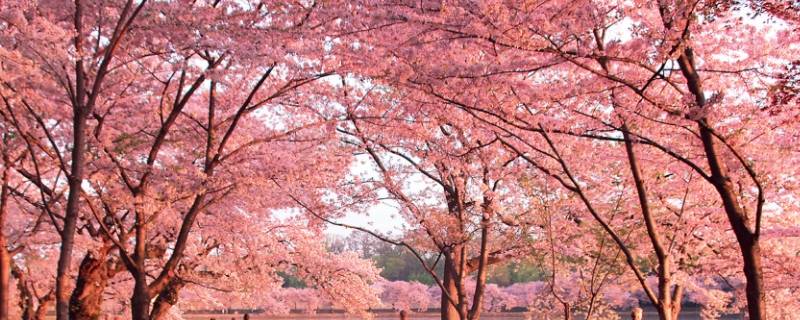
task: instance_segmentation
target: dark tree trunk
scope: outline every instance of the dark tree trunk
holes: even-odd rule
[[[573,320],[572,308],[571,307],[569,303],[563,303],[564,313],[564,320]]]
[[[54,299],[53,292],[39,299],[39,304],[33,316],[33,320],[44,320],[47,318],[47,314],[48,310]]]
[[[117,272],[115,269],[115,263],[109,260],[108,253],[109,247],[99,249],[98,254],[87,253],[83,259],[80,266],[75,288],[71,296],[70,301],[69,315],[71,320],[95,320],[99,319],[102,313],[101,305],[102,305],[103,294],[110,278]]]
[[[14,276],[17,280],[17,288],[19,293],[18,303],[21,310],[21,319],[26,320],[32,320],[34,316],[34,298],[32,293],[27,286],[26,282],[27,282],[25,275],[18,269],[14,269],[13,272]]]
[[[5,236],[0,230],[0,320],[8,320],[9,315],[10,287],[9,289],[11,270],[11,255],[7,248],[7,241]],[[0,228],[2,227],[2,223],[0,223]]]
[[[0,320],[8,320],[9,308],[10,294],[9,285],[11,277],[11,254],[8,252],[5,234],[0,231]]]
[[[706,123],[700,122],[699,127],[706,154],[712,174],[711,179],[722,200],[723,206],[742,253],[743,263],[743,269],[746,281],[746,295],[749,318],[755,320],[763,320],[767,319],[766,315],[765,296],[763,285],[761,255],[759,241],[760,225],[757,221],[753,230],[748,226],[747,217],[739,202],[731,181],[722,163],[718,157],[713,140],[713,134]]]
[[[759,241],[760,229],[760,215],[763,204],[763,195],[759,194],[755,217],[756,220],[752,229],[748,225],[748,217],[740,201],[740,195],[736,190],[730,178],[731,174],[716,149],[715,139],[724,139],[715,135],[712,128],[705,118],[697,120],[700,137],[711,174],[709,178],[710,182],[718,192],[728,219],[739,245],[743,260],[743,268],[746,280],[746,295],[748,306],[748,312],[750,320],[767,320],[765,298],[763,283]],[[706,107],[706,100],[702,80],[697,71],[692,47],[686,47],[677,59],[682,73],[686,79],[689,90],[694,96],[697,107]],[[752,172],[753,183],[759,184],[758,177]],[[745,167],[749,164],[742,163]]]
[[[69,271],[72,259],[72,253],[74,245],[74,237],[80,205],[80,193],[85,159],[86,137],[85,133],[87,114],[81,105],[74,108],[73,129],[73,148],[71,154],[71,171],[68,178],[69,191],[64,218],[64,223],[61,232],[61,244],[59,258],[57,267],[56,286],[56,311],[58,320],[68,320],[70,291],[69,293]]]
[[[101,85],[108,72],[111,61],[121,39],[127,33],[127,29],[147,1],[142,1],[134,8],[128,5],[120,12],[116,27],[123,27],[116,30],[111,38],[95,73],[93,82],[87,81],[87,74],[84,68],[84,59],[76,59],[75,66],[74,84],[70,84],[75,92],[70,92],[71,103],[73,114],[73,131],[70,170],[67,176],[69,191],[62,227],[60,232],[61,244],[57,269],[55,293],[56,297],[56,320],[69,320],[69,305],[70,295],[68,282],[74,244],[74,239],[80,206],[80,196],[84,173],[87,139],[87,119],[92,112],[101,89]],[[84,5],[81,0],[74,0],[73,26],[75,31],[73,39],[76,56],[84,56],[84,32],[83,17]]]
[[[0,192],[0,320],[8,320],[10,309],[9,303],[10,301],[10,282],[12,257],[8,249],[8,245],[6,236],[3,230],[7,216],[7,203],[9,194],[8,181],[9,180],[8,173],[10,164],[7,151],[4,145],[2,157],[5,164],[2,174],[2,184]],[[5,136],[3,140],[5,146]]]
[[[146,275],[142,272],[134,272],[134,281],[135,283],[133,293],[131,298],[132,320],[149,320],[150,306],[151,299],[146,280]]]
[[[165,316],[171,307],[175,305],[178,301],[180,290],[185,286],[185,282],[174,276],[168,283],[166,287],[159,293],[153,305],[150,315],[150,320],[160,320]]]
[[[746,296],[748,303],[748,312],[751,319],[767,319],[765,307],[765,296],[763,288],[762,267],[760,249],[759,243],[757,239],[751,240],[739,241],[744,261],[744,272],[746,280]]]

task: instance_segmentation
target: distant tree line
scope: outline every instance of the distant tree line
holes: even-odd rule
[[[330,251],[335,252],[355,251],[360,253],[362,258],[374,260],[376,266],[381,269],[380,276],[389,281],[416,281],[430,286],[435,284],[434,280],[411,253],[403,248],[391,245],[362,233],[354,233],[346,237],[336,236],[329,237],[328,245]],[[546,271],[539,267],[535,261],[531,260],[524,261],[512,261],[502,264],[492,266],[489,271],[487,282],[505,287],[517,283],[540,281],[546,278]],[[302,288],[306,286],[303,281],[287,273],[280,273],[284,280],[284,287]],[[436,256],[426,256],[427,262],[433,266]],[[437,267],[438,274],[441,275],[443,264],[439,263]]]

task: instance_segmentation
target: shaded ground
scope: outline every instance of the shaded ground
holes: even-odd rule
[[[322,313],[313,315],[297,314],[279,316],[273,315],[251,315],[249,319],[256,320],[318,320],[339,319],[354,320],[359,318],[352,315],[337,313]],[[483,313],[481,319],[503,320],[539,320],[526,317],[526,313],[518,312],[520,313]],[[194,320],[241,320],[244,315],[238,314],[207,314],[205,315],[187,315],[183,318]],[[699,308],[694,307],[684,308],[679,318],[680,320],[693,320],[700,319],[700,312]],[[426,313],[414,313],[410,315],[410,319],[439,319],[439,313],[428,312]],[[377,313],[375,319],[380,320],[399,319],[398,313]],[[657,314],[653,309],[645,309],[645,320],[652,320],[658,319]],[[727,315],[719,319],[732,320],[744,319],[744,317],[739,315]],[[620,313],[622,319],[630,319],[630,315],[629,311],[624,311]]]

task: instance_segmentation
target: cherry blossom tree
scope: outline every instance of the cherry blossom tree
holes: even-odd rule
[[[315,314],[316,312],[321,306],[324,301],[320,296],[317,290],[306,288],[284,288],[279,291],[280,299],[286,303],[291,310],[301,310],[307,314]]]
[[[192,232],[201,214],[223,209],[248,210],[258,218],[268,217],[271,209],[281,208],[280,199],[252,197],[252,189],[281,189],[284,182],[311,182],[304,173],[324,144],[325,105],[317,104],[310,93],[300,94],[295,91],[329,74],[324,58],[315,55],[323,49],[323,42],[302,32],[315,23],[313,6],[290,3],[192,3],[166,2],[86,3],[76,0],[73,13],[60,13],[58,3],[12,3],[3,13],[3,58],[8,58],[3,71],[3,91],[8,127],[13,126],[24,135],[31,163],[19,173],[40,191],[40,208],[48,213],[63,240],[56,291],[58,318],[97,318],[108,282],[126,270],[133,280],[130,307],[134,319],[156,318],[173,303],[181,286],[180,271],[196,272],[223,251],[221,233],[209,228]],[[87,236],[87,252],[80,265],[71,308],[67,308],[67,280],[76,230]],[[181,262],[188,250],[209,260]],[[63,118],[57,110],[62,106],[71,106],[75,116]],[[335,175],[337,165],[315,170]],[[319,281],[337,281],[338,274],[328,274]],[[39,157],[49,157],[46,169],[37,162]],[[150,271],[159,275],[151,282],[145,278]],[[325,179],[322,173],[312,178]]]
[[[783,168],[770,168],[768,159],[788,157],[776,144],[794,137],[796,113],[785,108],[795,103],[790,98],[774,99],[771,107],[767,102],[779,92],[791,92],[793,55],[797,49],[795,37],[788,34],[796,28],[787,6],[756,5],[772,15],[761,23],[742,18],[741,6],[702,2],[655,2],[627,3],[586,1],[572,4],[544,3],[521,6],[487,2],[449,5],[433,2],[399,5],[387,2],[352,4],[366,14],[354,15],[339,35],[350,40],[341,45],[342,55],[367,57],[353,64],[354,70],[389,86],[418,89],[422,96],[443,102],[483,121],[521,155],[554,165],[532,165],[578,194],[593,217],[610,233],[616,228],[589,206],[596,196],[585,194],[589,182],[605,169],[595,163],[599,158],[582,154],[599,146],[626,144],[626,161],[631,177],[629,190],[637,190],[630,207],[640,211],[662,277],[658,293],[647,294],[661,309],[662,318],[674,318],[680,295],[672,279],[672,266],[691,253],[678,251],[678,258],[664,249],[665,245],[663,227],[676,223],[656,220],[654,210],[671,210],[688,204],[714,210],[734,231],[727,238],[737,240],[751,318],[766,318],[761,239],[764,216],[780,216],[796,206]],[[710,239],[707,235],[724,233],[724,229],[710,230],[715,225],[698,209],[690,210],[697,219],[686,219],[698,228],[682,236],[687,241]],[[681,181],[691,181],[692,195],[715,192],[717,203],[682,201],[677,195]],[[666,168],[662,182],[645,181],[641,174],[643,161],[651,162],[652,168]],[[662,198],[669,202],[650,209],[661,191],[650,194],[656,183],[664,183],[674,195]],[[606,178],[620,178],[624,171],[611,171]],[[374,68],[376,59],[387,61],[386,68]],[[617,245],[624,248],[624,241],[615,236]],[[646,277],[639,275],[639,282],[646,287]],[[566,158],[558,155],[576,150]],[[449,64],[437,63],[443,57]]]
[[[186,265],[198,264],[194,270],[183,270],[180,275],[180,287],[186,287],[175,292],[182,297],[173,297],[174,301],[159,303],[163,296],[155,300],[154,309],[161,308],[161,313],[173,312],[177,309],[202,309],[210,307],[245,309],[263,309],[270,314],[285,314],[294,309],[302,309],[308,313],[314,313],[324,302],[354,314],[363,314],[368,309],[377,305],[377,293],[372,286],[377,279],[378,271],[370,261],[358,258],[353,252],[335,253],[327,252],[324,243],[317,238],[315,232],[305,231],[301,226],[284,223],[267,236],[252,237],[245,233],[237,235],[248,240],[235,240],[228,236],[220,239],[221,243],[214,253],[198,261],[191,259],[194,255],[188,255]],[[283,281],[278,272],[298,278],[308,287],[302,289],[282,288]],[[273,237],[269,243],[263,239]],[[257,224],[252,229],[262,227]]]
[[[379,87],[362,86],[358,79],[342,78],[340,102],[344,108],[339,128],[344,144],[363,165],[372,168],[370,172],[354,173],[344,181],[334,202],[313,204],[298,199],[299,204],[314,216],[332,224],[366,232],[386,242],[405,247],[413,253],[443,291],[441,302],[444,319],[478,319],[482,310],[482,301],[489,266],[526,252],[531,230],[537,228],[528,222],[523,201],[514,191],[520,184],[506,167],[514,156],[504,151],[500,143],[467,118],[449,118],[438,105],[423,102],[398,105],[404,99],[414,99],[400,91],[388,92]],[[331,220],[339,214],[363,210],[381,202],[399,208],[399,215],[409,226],[401,240],[379,234],[361,226],[347,225]],[[466,282],[473,272],[476,276],[476,293],[468,298]],[[434,272],[440,259],[445,271],[441,276]],[[437,257],[432,264],[426,257]],[[417,113],[419,107],[426,111]]]
[[[37,188],[26,178],[31,176],[27,166],[29,153],[25,141],[26,137],[20,129],[18,121],[8,99],[5,99],[5,108],[0,113],[3,130],[2,159],[2,190],[0,194],[0,273],[0,318],[19,317],[26,319],[43,319],[50,303],[54,301],[54,267],[57,257],[57,252],[53,246],[58,243],[58,236],[53,229],[45,212],[39,208],[48,205],[37,201]],[[20,308],[19,312],[15,312],[16,306]]]
[[[800,29],[797,3],[774,1],[531,1],[527,2],[357,1],[70,1],[3,1],[0,21],[0,318],[39,318],[54,301],[57,319],[97,319],[102,313],[128,313],[136,320],[178,317],[185,308],[219,307],[264,308],[288,313],[288,299],[308,292],[307,311],[322,303],[357,313],[376,305],[377,287],[384,288],[384,302],[405,311],[439,298],[442,319],[480,319],[482,312],[524,306],[567,319],[613,317],[612,307],[630,306],[635,298],[652,302],[662,320],[676,320],[685,300],[702,304],[704,317],[745,310],[751,319],[781,318],[797,312],[800,203],[797,199]],[[409,250],[433,279],[434,289],[406,282],[375,284],[378,269],[352,252],[330,253],[321,234],[327,225],[343,226]],[[542,282],[501,288],[487,282],[492,266],[520,260],[537,262],[544,272]],[[403,226],[389,235],[340,220],[346,216],[386,210]],[[279,272],[302,279],[309,289],[283,290]]]
[[[385,305],[399,311],[411,311],[415,310],[423,313],[433,302],[433,298],[429,295],[428,286],[418,282],[392,281],[386,281],[378,284],[381,291],[381,302]]]
[[[22,104],[37,121],[47,138],[40,147],[59,159],[59,169],[66,177],[69,190],[57,230],[62,237],[56,285],[57,319],[66,319],[68,311],[68,279],[80,207],[80,196],[86,162],[87,124],[97,105],[103,105],[110,96],[119,95],[124,84],[114,80],[112,61],[126,46],[130,29],[146,2],[85,3],[81,1],[76,1],[68,14],[64,14],[63,2],[47,2],[39,3],[21,2],[3,3],[3,57],[5,61],[3,73],[3,95],[6,103]],[[71,134],[59,137],[52,133],[62,128]],[[54,125],[47,125],[50,120],[56,121]],[[59,118],[49,118],[55,115]]]

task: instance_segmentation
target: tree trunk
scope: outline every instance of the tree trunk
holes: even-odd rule
[[[488,257],[489,217],[491,213],[489,210],[490,205],[486,205],[484,208],[485,212],[481,222],[482,226],[481,231],[481,239],[478,272],[476,280],[476,287],[472,302],[471,310],[469,312],[469,320],[479,320],[481,315],[483,304],[484,289],[487,278]],[[468,276],[468,272],[464,271],[465,276]]]
[[[135,284],[131,300],[131,304],[132,320],[149,320],[150,304],[151,300],[146,281],[146,275],[142,272],[135,272],[134,277]]]
[[[174,306],[178,301],[180,290],[186,285],[183,281],[176,277],[173,277],[168,283],[166,287],[161,291],[155,301],[150,314],[150,320],[160,320],[165,316],[172,306]]]
[[[756,208],[756,222],[752,231],[748,225],[748,218],[743,208],[739,202],[740,196],[735,190],[730,177],[730,172],[720,158],[715,146],[715,137],[712,129],[705,118],[696,121],[698,126],[700,137],[711,174],[709,180],[718,192],[729,222],[736,237],[744,261],[743,265],[746,281],[746,295],[748,306],[748,312],[750,320],[767,320],[763,284],[759,242],[760,228],[759,214],[762,207]],[[706,100],[701,78],[697,72],[693,51],[691,47],[686,47],[677,60],[682,73],[686,79],[688,88],[695,98],[695,104],[701,108],[706,106]],[[760,201],[756,206],[764,206]]]
[[[69,272],[74,244],[74,238],[80,205],[80,192],[83,179],[83,172],[85,160],[86,136],[85,134],[87,114],[83,106],[74,106],[73,129],[73,148],[71,154],[71,164],[70,173],[68,177],[69,193],[66,206],[64,218],[64,223],[61,232],[61,244],[57,268],[56,285],[56,311],[58,320],[68,320],[70,292],[68,290]]]
[[[57,268],[56,283],[56,314],[57,320],[68,320],[70,295],[68,291],[69,271],[71,264],[74,239],[80,206],[80,196],[84,173],[87,139],[86,131],[87,127],[87,118],[92,112],[98,97],[103,80],[108,73],[111,61],[121,39],[127,32],[128,27],[144,5],[146,1],[141,1],[128,18],[131,6],[127,6],[120,12],[118,26],[125,26],[115,31],[94,75],[94,80],[91,84],[92,88],[87,90],[87,74],[84,68],[84,58],[75,59],[75,67],[74,84],[70,83],[74,91],[70,93],[71,103],[73,114],[73,132],[70,171],[67,175],[69,192],[62,227],[60,234],[62,240]],[[76,56],[84,57],[84,32],[83,17],[84,5],[82,1],[75,0],[73,19],[74,35],[73,39]]]
[[[108,250],[111,248],[102,248],[96,255],[90,252],[86,254],[82,261],[80,266],[75,288],[71,296],[70,301],[69,315],[71,320],[95,320],[99,319],[102,312],[101,307],[104,291],[107,286],[109,280],[115,273],[113,263],[108,260]]]
[[[26,284],[27,281],[25,275],[18,269],[14,269],[12,272],[17,280],[17,288],[19,292],[18,303],[21,310],[21,320],[32,320],[34,316],[34,308],[33,295],[29,289]]]
[[[0,320],[8,320],[9,315],[10,287],[9,289],[11,270],[11,256],[7,248],[6,237],[0,230]],[[2,223],[0,223],[0,227],[2,227]]]
[[[2,186],[0,192],[0,320],[8,320],[9,315],[10,287],[9,289],[10,282],[12,257],[8,249],[7,239],[4,230],[5,223],[7,216],[7,205],[9,193],[8,188],[8,182],[9,178],[8,173],[10,164],[8,154],[4,145],[2,153],[3,161],[5,165],[2,174]],[[5,144],[5,136],[3,143]]]
[[[683,286],[679,285],[675,285],[673,289],[672,298],[672,320],[678,320],[680,312],[681,312],[682,308]]]
[[[659,320],[673,320],[673,316],[671,310],[671,306],[663,305],[659,305],[661,306],[657,306],[658,316],[659,314]]]
[[[723,206],[742,253],[743,263],[743,269],[746,281],[746,298],[749,318],[753,320],[763,320],[767,319],[766,315],[765,296],[763,285],[761,258],[759,241],[760,227],[756,221],[754,230],[750,230],[747,221],[747,216],[742,208],[730,179],[726,174],[726,170],[717,155],[713,139],[713,134],[705,122],[699,123],[701,137],[712,174],[711,179],[721,198]]]
[[[36,309],[34,316],[32,320],[46,320],[48,310],[50,306],[54,299],[53,292],[39,299],[39,305]]]
[[[444,286],[447,290],[448,293],[442,292],[441,299],[441,320],[461,320],[459,314],[458,308],[447,299],[447,294],[453,299],[457,299],[458,295],[455,279],[453,279],[452,274],[448,270],[454,267],[454,262],[452,258],[449,254],[445,254],[445,259],[443,277],[443,282]]]
[[[455,258],[452,265],[456,267],[451,271],[455,275],[454,280],[457,292],[458,301],[457,307],[459,318],[463,320],[469,319],[467,304],[467,294],[465,281],[468,273],[466,265],[467,260],[466,255],[466,247],[462,245],[454,247]]]
[[[629,128],[625,122],[622,125],[626,152],[630,169],[637,192],[640,208],[649,238],[658,262],[658,290],[659,288],[658,301],[651,301],[657,307],[660,320],[674,320],[677,316],[674,306],[672,288],[672,277],[670,252],[663,244],[661,232],[657,227],[657,223],[652,215],[647,194],[647,190],[642,176],[632,140],[630,139]]]
[[[671,284],[671,279],[669,275],[669,269],[663,264],[659,264],[659,277],[658,275],[659,282],[659,298],[658,305],[656,305],[659,317],[659,320],[673,320],[673,307],[671,294],[670,290]]]
[[[746,296],[748,303],[748,312],[750,319],[767,319],[765,307],[765,294],[763,288],[762,268],[761,259],[760,248],[758,240],[750,237],[749,241],[739,241],[744,261],[744,272],[746,280]]]

